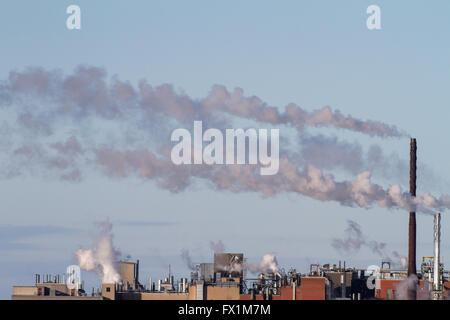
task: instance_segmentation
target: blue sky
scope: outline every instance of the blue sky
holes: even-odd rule
[[[62,69],[69,74],[79,63],[104,67],[110,76],[115,75],[134,84],[144,77],[152,85],[167,83],[195,98],[205,97],[214,84],[243,88],[246,95],[256,95],[270,105],[283,107],[292,101],[310,111],[327,105],[358,118],[377,120],[395,125],[418,139],[419,159],[441,179],[439,185],[428,184],[437,195],[448,194],[450,144],[446,139],[450,114],[450,44],[448,40],[450,3],[442,0],[429,3],[421,1],[192,1],[80,1],[3,1],[0,12],[0,80],[6,79],[11,70],[22,70],[28,66]],[[286,267],[292,265],[306,271],[309,263],[333,263],[344,258],[330,246],[331,238],[343,236],[347,218],[357,221],[370,239],[386,242],[391,249],[406,254],[408,216],[404,212],[375,208],[369,210],[343,207],[333,203],[325,203],[292,194],[266,198],[251,193],[235,194],[210,190],[200,185],[177,194],[160,189],[153,183],[131,178],[123,180],[108,179],[94,172],[77,184],[31,176],[24,176],[0,181],[2,200],[0,226],[2,276],[0,280],[0,298],[10,298],[12,284],[26,284],[32,281],[32,273],[62,273],[77,248],[90,245],[94,222],[109,217],[114,224],[115,244],[122,252],[142,261],[143,275],[162,277],[168,263],[173,264],[175,273],[185,277],[188,272],[180,257],[180,249],[189,248],[195,260],[210,260],[209,240],[222,240],[229,250],[242,252],[255,262],[266,252],[277,252],[280,264]],[[408,160],[409,139],[379,139],[338,131],[340,137],[366,145],[376,143]],[[418,220],[418,257],[431,254],[432,222],[431,217],[419,215]],[[82,30],[70,31],[65,27],[66,7],[71,4],[80,5],[82,14]],[[369,31],[366,27],[366,9],[371,3],[381,6],[381,30]],[[345,259],[361,266],[379,263],[379,259],[366,249]],[[443,214],[442,256],[449,257],[449,220]],[[419,171],[418,193],[426,192],[421,183]],[[401,183],[407,187],[408,176]]]

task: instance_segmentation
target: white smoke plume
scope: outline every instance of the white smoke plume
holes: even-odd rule
[[[108,221],[104,221],[97,224],[99,231],[96,241],[92,249],[80,249],[75,252],[76,259],[79,267],[87,271],[95,271],[99,276],[103,284],[104,283],[118,283],[121,279],[116,264],[119,253],[114,249],[113,244],[112,224]]]
[[[275,273],[279,271],[278,263],[275,253],[268,253],[263,256],[260,263],[254,264],[250,264],[244,261],[233,261],[227,265],[220,265],[219,267],[223,270],[229,272],[241,272],[245,269],[250,271],[252,273],[266,273],[271,272]],[[216,254],[225,253],[225,244],[220,240],[216,241],[218,242],[210,241],[210,249]],[[183,249],[181,255],[183,260],[191,270],[195,270],[195,266],[192,262],[191,258],[187,249]]]
[[[158,156],[148,150],[120,151],[109,149],[96,149],[97,163],[104,168],[106,174],[118,177],[124,177],[134,174],[144,179],[155,179],[160,186],[175,192],[181,191],[189,185],[193,177],[202,178],[211,183],[217,190],[226,190],[234,192],[243,192],[247,191],[260,192],[266,196],[272,196],[282,192],[292,192],[304,195],[322,201],[336,201],[342,205],[354,207],[369,208],[375,205],[387,208],[402,208],[409,212],[413,211],[432,214],[434,210],[442,210],[450,207],[450,197],[435,198],[429,192],[421,196],[411,197],[409,193],[403,191],[400,185],[394,184],[387,189],[371,182],[371,173],[367,171],[358,174],[355,181],[336,181],[332,174],[327,174],[313,165],[309,165],[301,171],[284,155],[280,160],[280,167],[277,175],[269,176],[260,176],[254,171],[258,168],[252,165],[240,166],[211,166],[207,165],[185,166],[176,166],[171,163],[166,156]]]
[[[408,278],[398,284],[396,288],[395,297],[396,300],[409,300],[410,298],[410,292],[414,291],[417,292],[418,286],[418,279],[416,275],[409,275]]]
[[[29,68],[22,72],[12,71],[7,79],[0,83],[0,105],[19,105],[26,106],[30,97],[35,97],[56,105],[55,109],[47,109],[45,113],[36,115],[32,114],[29,108],[23,107],[20,113],[28,125],[39,131],[42,127],[39,118],[44,116],[48,120],[69,116],[73,119],[81,119],[93,114],[103,118],[112,119],[119,117],[124,118],[128,112],[140,112],[144,117],[159,114],[173,118],[180,122],[192,121],[197,117],[206,119],[220,112],[265,123],[290,125],[302,131],[305,126],[325,126],[345,129],[366,134],[370,136],[393,137],[405,135],[395,127],[376,121],[358,119],[344,115],[338,110],[333,111],[328,107],[309,112],[294,104],[289,104],[282,113],[278,108],[269,106],[257,97],[245,97],[242,88],[236,88],[233,92],[229,92],[224,86],[215,85],[205,99],[195,100],[184,94],[177,94],[171,85],[164,85],[154,88],[143,79],[136,90],[130,83],[121,81],[115,76],[108,82],[105,70],[100,68],[80,66],[72,74],[65,76],[59,70],[49,71],[38,68]],[[51,132],[51,127],[45,127],[43,132],[47,134]]]
[[[268,253],[263,256],[260,263],[253,264],[242,261],[233,262],[228,265],[224,266],[220,266],[220,268],[226,271],[231,272],[235,271],[236,272],[242,272],[243,270],[247,270],[254,274],[273,272],[271,273],[277,273],[279,269],[278,262],[274,253]]]
[[[407,258],[394,251],[393,250],[392,254],[398,261],[393,261],[390,256],[388,252],[386,243],[380,242],[373,240],[369,240],[363,233],[359,224],[351,220],[347,220],[348,225],[345,231],[346,235],[344,239],[340,239],[334,238],[331,245],[337,250],[346,254],[350,254],[356,252],[358,252],[361,248],[366,247],[370,249],[374,253],[381,257],[384,261],[395,262],[393,266],[401,266],[402,268],[406,268],[407,262]]]
[[[264,255],[260,263],[258,264],[250,264],[247,266],[249,271],[253,273],[267,273],[271,272],[273,273],[277,273],[279,269],[278,264],[278,262],[274,253],[270,253]]]
[[[394,257],[400,261],[400,266],[401,264],[402,269],[406,269],[408,261],[406,256],[400,254],[396,251],[393,251],[392,254]]]
[[[428,193],[413,198],[396,183],[386,188],[371,182],[371,171],[364,168],[356,156],[360,151],[357,145],[330,141],[326,142],[337,162],[357,176],[355,180],[337,181],[332,174],[327,174],[324,170],[333,168],[317,153],[324,138],[304,139],[307,152],[303,154],[303,163],[299,169],[293,156],[282,151],[279,174],[272,176],[259,176],[254,165],[238,166],[215,165],[175,166],[170,159],[169,135],[166,131],[183,124],[191,124],[194,119],[223,126],[232,116],[274,125],[285,125],[294,127],[301,133],[306,126],[320,127],[324,126],[345,129],[373,136],[386,137],[400,137],[404,134],[393,126],[379,122],[356,119],[326,107],[319,110],[308,112],[293,104],[288,105],[284,111],[266,104],[256,97],[245,97],[241,88],[230,92],[222,86],[215,86],[205,99],[193,99],[186,95],[178,93],[169,85],[153,87],[143,80],[136,87],[115,77],[108,79],[104,69],[80,66],[72,74],[66,75],[59,71],[48,71],[33,67],[22,72],[12,71],[8,78],[0,83],[0,111],[12,114],[17,128],[12,130],[10,125],[1,125],[0,132],[4,132],[2,146],[10,159],[0,165],[0,177],[8,178],[21,174],[25,171],[57,173],[61,180],[79,181],[82,177],[84,170],[97,169],[111,177],[137,176],[145,180],[153,180],[161,187],[176,193],[184,190],[197,178],[205,181],[218,190],[225,190],[233,192],[258,192],[265,196],[272,196],[281,193],[295,193],[323,201],[335,201],[342,205],[366,208],[377,206],[429,213],[450,207],[450,197],[435,198]],[[60,130],[71,133],[64,141],[54,140]],[[107,130],[99,130],[92,124],[98,120]],[[16,142],[9,141],[11,136],[16,136]],[[168,141],[161,146],[161,141]]]

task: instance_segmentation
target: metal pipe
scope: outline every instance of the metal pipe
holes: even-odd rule
[[[433,290],[438,291],[441,289],[440,286],[440,269],[439,271],[440,265],[440,213],[436,213],[434,217],[434,268],[433,273],[434,277],[433,282]]]
[[[346,273],[344,272],[341,276],[341,297],[344,298],[346,297]]]

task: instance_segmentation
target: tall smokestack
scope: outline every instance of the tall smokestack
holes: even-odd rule
[[[409,227],[408,250],[408,276],[416,276],[416,216],[415,212],[410,212],[409,219]],[[414,197],[416,196],[416,175],[417,153],[417,147],[415,138],[411,138],[410,147],[410,195]],[[409,291],[409,299],[416,299],[416,292],[415,287]]]
[[[416,275],[416,219],[415,212],[410,212],[409,221],[409,237],[408,256],[409,260],[408,267],[408,275]],[[416,172],[417,154],[417,150],[416,139],[412,138],[410,144],[410,192],[411,196],[416,197]]]

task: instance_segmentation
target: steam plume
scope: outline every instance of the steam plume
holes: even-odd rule
[[[279,269],[278,264],[275,253],[270,253],[264,255],[260,263],[258,264],[250,264],[248,265],[248,269],[253,273],[266,273],[270,272],[277,273]]]
[[[228,92],[225,87],[216,85],[211,91],[209,96],[202,101],[202,106],[205,112],[211,112],[217,110],[237,116],[255,120],[260,122],[274,124],[287,124],[291,125],[301,132],[305,126],[316,126],[314,127],[326,126],[340,128],[358,132],[372,136],[379,136],[384,137],[388,136],[397,137],[404,135],[395,126],[391,126],[377,121],[365,121],[354,118],[350,116],[345,116],[338,110],[332,111],[330,107],[326,107],[310,112],[304,110],[298,106],[292,103],[288,105],[283,113],[279,112],[277,108],[269,106],[256,96],[250,97],[245,97],[242,88],[237,88],[232,92]]]
[[[362,247],[366,247],[386,261],[392,261],[392,260],[387,252],[387,247],[386,243],[380,242],[373,240],[368,240],[363,233],[359,224],[351,220],[347,220],[346,237],[342,239],[333,239],[332,245],[334,248],[347,254],[354,252],[358,252]],[[391,254],[398,260],[400,265],[404,268],[406,267],[407,259],[394,250]]]
[[[367,171],[358,174],[355,181],[336,181],[333,175],[325,173],[313,165],[309,165],[301,171],[285,156],[280,159],[280,168],[277,175],[269,176],[258,176],[255,166],[250,165],[242,166],[210,166],[206,165],[186,166],[175,166],[168,159],[154,154],[146,150],[127,151],[123,152],[110,149],[96,149],[97,161],[104,169],[106,174],[118,177],[125,177],[134,173],[144,179],[155,179],[160,186],[175,192],[181,191],[191,183],[191,178],[195,177],[204,179],[212,184],[216,189],[237,192],[249,191],[260,192],[267,196],[272,196],[282,192],[292,192],[304,195],[322,201],[334,201],[346,206],[369,208],[375,205],[387,208],[402,208],[408,211],[432,213],[432,209],[442,210],[450,207],[450,197],[435,198],[428,192],[421,196],[411,197],[409,193],[403,191],[400,185],[395,184],[386,189],[379,185],[371,182],[371,173]]]
[[[171,85],[164,85],[153,88],[143,79],[136,90],[130,83],[121,81],[115,76],[108,83],[105,70],[100,68],[79,66],[72,75],[64,76],[59,70],[47,71],[40,68],[29,68],[24,72],[13,71],[9,73],[9,78],[0,84],[0,105],[22,105],[21,115],[31,124],[35,123],[36,130],[41,128],[39,119],[23,106],[29,102],[28,98],[32,97],[39,98],[57,105],[54,109],[46,110],[45,117],[49,120],[69,116],[73,119],[80,119],[92,115],[109,119],[119,117],[124,118],[128,112],[140,112],[143,116],[147,115],[162,114],[180,122],[193,121],[196,117],[206,119],[220,112],[235,116],[275,125],[284,124],[290,125],[301,131],[306,126],[324,126],[345,129],[366,134],[370,136],[393,137],[405,135],[395,127],[376,121],[358,119],[344,115],[338,110],[333,111],[329,106],[310,112],[306,111],[294,104],[289,104],[282,113],[277,108],[269,106],[257,97],[245,97],[242,88],[236,88],[233,92],[229,92],[224,86],[215,85],[205,99],[195,100],[183,94],[177,94]],[[49,134],[52,128],[45,128],[44,133]]]
[[[407,264],[408,262],[407,257],[400,254],[396,251],[393,251],[392,254],[395,258],[399,260],[401,265],[402,269],[406,269],[407,268]]]
[[[395,299],[398,300],[408,300],[409,298],[409,292],[413,290],[415,291],[413,292],[417,292],[418,287],[417,283],[418,279],[416,275],[412,274],[414,275],[411,275],[406,279],[398,284],[396,288]]]
[[[284,192],[295,193],[323,201],[335,201],[342,205],[366,208],[376,206],[428,213],[450,207],[450,197],[436,198],[429,193],[413,198],[396,183],[386,188],[371,182],[371,170],[364,170],[357,156],[361,152],[357,145],[328,141],[327,145],[338,158],[336,162],[342,164],[357,177],[353,180],[337,181],[334,176],[323,171],[332,167],[321,161],[324,157],[312,156],[326,139],[322,137],[306,139],[307,149],[300,169],[292,155],[282,151],[279,174],[272,176],[261,176],[255,172],[256,166],[210,166],[206,165],[174,166],[170,160],[168,142],[161,145],[161,141],[168,141],[167,129],[200,119],[208,123],[223,125],[231,116],[276,125],[292,126],[300,132],[307,126],[340,128],[373,136],[386,137],[400,137],[404,134],[393,126],[375,121],[357,119],[326,107],[315,111],[308,112],[293,104],[287,105],[284,111],[268,105],[256,97],[246,97],[240,88],[230,92],[223,86],[214,86],[208,96],[203,99],[193,99],[184,94],[178,93],[169,85],[152,87],[144,79],[136,87],[115,77],[108,79],[104,69],[80,66],[72,74],[66,75],[59,71],[48,71],[38,68],[30,68],[22,72],[12,71],[6,80],[0,82],[0,110],[15,118],[17,130],[5,124],[0,131],[5,133],[2,145],[8,158],[2,166],[3,176],[9,178],[25,171],[58,173],[60,179],[76,181],[80,180],[86,167],[99,169],[108,176],[122,178],[134,175],[147,180],[154,180],[161,187],[177,193],[187,188],[195,178],[202,179],[218,190],[227,190],[233,192],[257,192],[269,197]],[[68,125],[72,130],[65,141],[55,140],[56,133],[66,129]],[[112,130],[96,130],[92,123],[101,125]]]
[[[76,251],[75,255],[77,259],[79,267],[87,271],[94,271],[98,274],[102,281],[102,283],[116,283],[120,281],[120,274],[118,273],[116,264],[118,253],[114,248],[112,241],[113,237],[112,230],[112,224],[108,221],[98,223],[99,234],[93,249],[80,249]]]
[[[189,250],[185,249],[182,249],[181,252],[181,256],[183,260],[186,264],[189,269],[193,271],[196,269],[194,264],[193,263],[189,253]]]
[[[427,279],[423,279],[423,285],[421,286],[418,285],[418,279],[416,275],[410,275],[406,279],[402,281],[396,286],[395,297],[396,300],[406,300],[410,299],[410,292],[412,291],[416,292],[416,300],[430,300],[432,296],[431,295],[431,290],[430,292],[431,284]]]
[[[210,246],[211,250],[215,253],[221,253],[225,252],[225,247],[222,241],[220,240],[219,239],[216,243],[212,241],[210,241]]]

